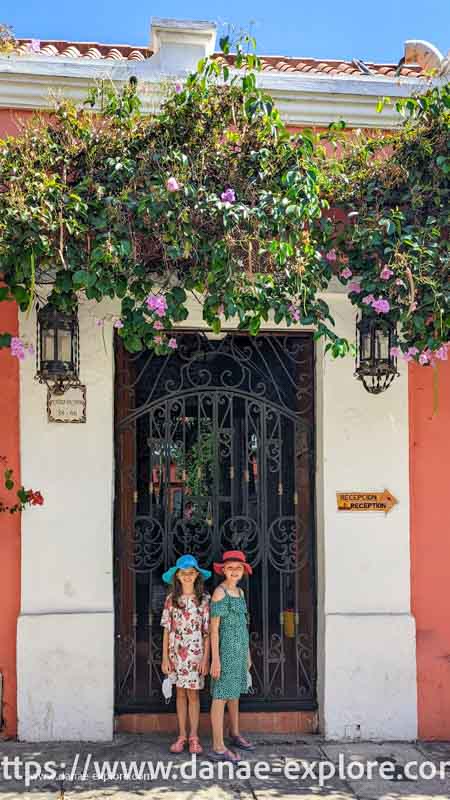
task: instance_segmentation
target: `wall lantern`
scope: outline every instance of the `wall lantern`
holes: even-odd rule
[[[362,382],[366,390],[372,394],[378,394],[386,390],[390,385],[395,377],[399,375],[396,357],[391,354],[391,349],[395,343],[395,327],[391,322],[377,318],[363,315],[356,324],[356,358],[354,375]]]
[[[40,383],[44,383],[55,393],[62,394],[71,386],[79,385],[79,329],[77,312],[63,312],[56,309],[50,303],[37,311],[36,378]]]

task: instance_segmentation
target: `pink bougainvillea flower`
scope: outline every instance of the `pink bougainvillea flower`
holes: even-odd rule
[[[440,348],[436,350],[434,354],[437,359],[442,360],[447,360],[448,358],[448,346],[447,344],[443,344]]]
[[[329,262],[333,262],[336,261],[337,257],[336,251],[335,249],[331,249],[331,250],[327,252],[325,257]]]
[[[155,344],[160,345],[162,344],[164,340],[162,336],[160,335],[156,336],[155,336],[154,340]]]
[[[345,267],[340,273],[340,275],[342,278],[347,279],[351,277],[353,273],[349,267]]]
[[[151,294],[147,297],[145,302],[149,310],[154,312],[158,317],[164,317],[166,313],[168,308],[166,298],[162,295]]]
[[[397,278],[395,281],[395,283],[396,285],[405,287],[406,285],[404,281],[400,278]]]
[[[232,188],[227,188],[226,190],[222,192],[221,196],[221,200],[224,202],[233,203],[236,201],[236,197],[235,192]]]
[[[395,273],[386,265],[385,265],[382,270],[380,274],[380,278],[383,280],[387,280]]]
[[[402,354],[401,348],[398,346],[394,346],[390,348],[390,355],[397,358],[401,356]]]
[[[177,347],[177,343],[176,338],[173,337],[169,339],[168,343],[168,347],[172,349],[176,349]]]
[[[292,318],[295,322],[299,322],[300,320],[300,313],[298,309],[292,304],[291,304],[288,309],[289,312]]]
[[[122,320],[120,319],[114,320],[113,327],[119,329],[124,327],[124,324]]]
[[[352,292],[358,294],[362,291],[360,283],[356,281],[352,281],[347,285],[347,289],[350,294]]]
[[[19,359],[20,360],[24,360],[25,356],[25,345],[20,337],[12,337],[10,344],[11,355]]]
[[[374,294],[368,294],[367,296],[362,299],[362,302],[367,305],[371,305],[375,299],[373,295]]]
[[[180,93],[182,92],[182,86],[178,81],[175,85],[174,90],[175,88],[175,93],[179,94]]]
[[[419,357],[419,362],[421,365],[425,365],[429,363],[429,355],[424,351]]]
[[[154,329],[159,330],[163,330],[164,326],[162,322],[160,320],[156,320],[153,324]]]
[[[374,300],[371,305],[374,310],[378,313],[387,313],[390,309],[390,305],[388,300],[381,298],[377,299],[379,300]]]
[[[176,192],[180,190],[180,186],[176,178],[172,176],[172,177],[168,178],[168,179],[166,183],[166,189],[170,192]]]

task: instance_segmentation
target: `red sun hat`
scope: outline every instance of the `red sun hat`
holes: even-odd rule
[[[245,554],[241,551],[237,550],[231,550],[229,551],[225,551],[222,556],[222,562],[214,562],[213,567],[214,571],[218,574],[223,575],[223,571],[224,565],[228,562],[240,562],[244,567],[245,572],[250,575],[251,575],[253,571],[251,565],[247,562]]]

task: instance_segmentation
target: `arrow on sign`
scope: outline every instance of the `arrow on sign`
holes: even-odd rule
[[[372,511],[388,513],[398,501],[389,490],[385,489],[383,492],[337,492],[337,507],[338,511],[365,512]]]

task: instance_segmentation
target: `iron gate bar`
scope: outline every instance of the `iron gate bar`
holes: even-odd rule
[[[250,632],[256,694],[241,697],[242,709],[316,709],[316,620],[314,488],[315,457],[314,426],[314,352],[312,335],[250,337],[230,334],[223,339],[210,341],[203,334],[181,334],[177,353],[163,358],[147,353],[130,356],[116,340],[116,518],[115,533],[116,681],[116,711],[168,711],[161,695],[161,630],[159,621],[164,595],[160,574],[187,548],[204,563],[218,559],[222,550],[237,547],[246,550],[255,575],[244,583],[250,615]],[[202,708],[208,705],[209,694],[202,692]]]

